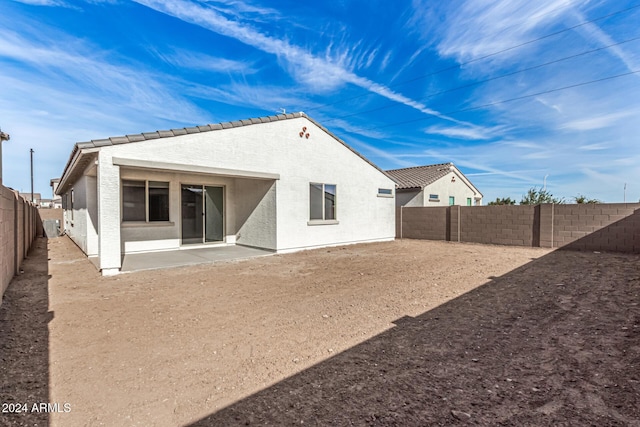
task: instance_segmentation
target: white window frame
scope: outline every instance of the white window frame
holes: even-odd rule
[[[394,198],[393,189],[389,188],[378,188],[378,192],[377,195],[378,197],[389,198]]]
[[[311,200],[311,186],[316,185],[321,186],[322,196],[322,213],[323,219],[311,219],[310,203],[309,206],[308,219],[307,225],[311,226],[318,225],[332,225],[339,224],[338,217],[337,197],[338,193],[337,184],[325,183],[314,182],[309,182],[309,204]],[[334,219],[325,219],[325,186],[330,185],[335,187],[334,214]]]

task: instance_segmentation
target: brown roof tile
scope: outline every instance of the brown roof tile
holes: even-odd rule
[[[76,143],[72,151],[61,177],[61,181],[62,187],[59,187],[59,191],[64,191],[64,187],[68,186],[68,180],[72,163],[75,156],[80,155],[81,150],[88,148],[92,148],[129,142],[136,142],[151,139],[165,138],[175,136],[226,129],[256,124],[273,122],[303,117],[309,120],[357,155],[376,169],[385,174],[385,172],[320,124],[302,112],[296,112],[234,121],[205,125],[157,131],[109,138],[110,139],[94,140],[84,142]]]
[[[443,164],[438,164],[405,168],[386,171],[386,174],[394,180],[397,185],[397,189],[423,188],[448,174],[453,166],[453,163],[441,163]]]

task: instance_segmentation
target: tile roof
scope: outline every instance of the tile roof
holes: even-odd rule
[[[413,167],[391,170],[386,171],[386,174],[392,178],[397,183],[397,189],[423,188],[428,185],[445,176],[450,172],[453,167],[453,163],[443,163],[439,164]]]
[[[309,117],[301,112],[292,113],[248,119],[206,125],[149,132],[112,137],[104,139],[99,139],[77,143],[78,148],[91,148],[128,143],[161,138],[171,137],[189,134],[206,132],[263,123],[267,123],[301,117]]]
[[[92,158],[88,157],[79,163],[77,168],[73,166],[74,160],[83,155],[85,149],[93,149],[105,146],[109,146],[162,138],[174,137],[188,134],[215,131],[238,127],[253,125],[292,119],[303,117],[310,121],[373,167],[386,175],[384,171],[327,129],[303,112],[290,113],[232,121],[207,125],[173,129],[119,136],[76,143],[60,178],[60,185],[55,194],[62,194],[69,185],[69,181],[75,181],[79,172],[72,169],[81,169],[85,167]]]

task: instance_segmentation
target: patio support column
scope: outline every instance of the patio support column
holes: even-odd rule
[[[97,172],[98,226],[98,251],[100,267],[103,275],[113,275],[119,273],[121,266],[121,247],[120,218],[121,207],[120,193],[120,167],[113,164],[111,155],[106,154],[102,149],[99,153]]]

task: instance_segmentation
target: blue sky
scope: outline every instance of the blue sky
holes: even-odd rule
[[[49,179],[61,175],[74,143],[106,137],[270,115],[284,109],[288,112],[304,111],[383,169],[390,169],[453,161],[490,200],[508,196],[519,200],[529,187],[546,185],[550,193],[569,200],[578,193],[607,202],[622,202],[626,192],[626,201],[638,202],[640,193],[640,2],[620,0],[472,0],[356,1],[306,2],[282,0],[277,2],[170,0],[1,0],[0,5],[0,127],[12,137],[2,145],[4,185],[30,192],[29,149],[34,148],[35,191],[50,195]]]

